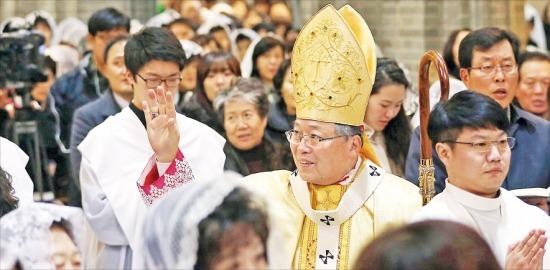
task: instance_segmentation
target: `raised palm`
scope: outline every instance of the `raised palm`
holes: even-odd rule
[[[179,130],[177,125],[174,98],[171,92],[165,91],[162,86],[158,86],[156,90],[150,89],[147,93],[147,101],[143,101],[142,104],[145,115],[148,139],[151,146],[155,153],[157,161],[162,162],[170,162],[174,160],[177,154],[179,141],[180,137]]]

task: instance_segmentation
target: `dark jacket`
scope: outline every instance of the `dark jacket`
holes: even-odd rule
[[[116,114],[121,111],[121,107],[117,104],[111,91],[108,89],[102,97],[77,109],[74,114],[72,126],[70,144],[71,149],[70,157],[72,174],[78,185],[79,183],[79,172],[81,161],[81,154],[77,147],[81,143],[91,130],[100,124],[110,116]]]
[[[503,183],[502,187],[508,190],[537,187],[547,189],[550,185],[550,122],[522,110],[515,105],[511,105],[511,113],[512,125],[508,131],[508,135],[516,139],[515,145],[511,150],[510,168],[508,174]],[[419,185],[418,177],[419,173],[418,167],[420,158],[420,137],[419,128],[416,128],[411,140],[406,166],[406,179],[414,184]],[[433,158],[435,170],[435,182],[436,194],[441,192],[445,187],[445,181],[447,174],[444,165],[440,160],[435,150],[432,147]]]
[[[217,115],[213,109],[211,103],[203,93],[198,90],[196,90],[191,98],[187,102],[183,102],[182,106],[179,108],[182,114],[188,117],[198,121],[210,127],[223,136],[224,131],[223,127],[219,121]]]
[[[277,144],[289,146],[288,142],[285,136],[285,132],[289,130],[293,129],[294,122],[297,116],[292,116],[287,114],[286,108],[282,100],[277,104],[271,105],[269,109],[268,116],[268,121],[267,126],[265,132],[267,137]]]
[[[252,173],[277,170],[288,170],[293,171],[295,167],[291,153],[289,148],[287,149],[273,143],[265,136],[264,136],[260,145],[248,151],[240,151],[232,146],[228,140],[224,146],[224,151],[226,158],[224,166],[224,170],[229,170],[234,171],[244,176],[246,176]],[[262,165],[258,172],[250,172],[246,162],[252,160]]]
[[[57,79],[53,85],[50,92],[55,103],[55,107],[60,118],[60,136],[63,143],[68,147],[71,132],[71,128],[73,115],[76,109],[83,105],[95,100],[100,97],[102,92],[109,87],[107,79],[100,74],[93,65],[92,54],[88,53],[82,60],[78,67]],[[52,102],[50,99],[48,102]]]

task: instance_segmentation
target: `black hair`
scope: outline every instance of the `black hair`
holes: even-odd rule
[[[93,37],[99,32],[108,31],[119,28],[124,28],[128,33],[130,29],[130,18],[116,9],[111,7],[99,10],[92,14],[88,22],[88,31]]]
[[[190,40],[192,41],[203,47],[207,45],[211,42],[213,41],[216,45],[218,49],[218,51],[222,49],[220,43],[214,38],[212,34],[204,34],[202,35],[196,35]]]
[[[172,21],[166,25],[164,26],[169,29],[171,29],[169,28],[176,24],[183,24],[189,27],[195,31],[196,33],[197,28],[195,24],[190,20],[185,18],[179,18]]]
[[[449,36],[443,47],[442,53],[443,57],[445,63],[449,74],[455,78],[460,80],[460,67],[456,64],[454,60],[453,47],[457,38],[458,34],[465,31],[469,32],[473,31],[469,28],[463,28],[452,31]]]
[[[199,234],[199,245],[197,253],[197,260],[194,269],[210,269],[211,265],[212,259],[219,254],[221,244],[224,235],[234,229],[239,225],[246,225],[245,230],[252,230],[260,239],[265,249],[269,231],[268,220],[268,216],[266,212],[260,204],[254,200],[250,192],[242,188],[236,188],[225,197],[221,205],[217,207],[214,211],[198,224]],[[267,262],[267,254],[264,248],[264,256]]]
[[[109,41],[106,45],[104,51],[104,60],[105,64],[107,62],[108,54],[112,46],[119,42],[124,41],[128,41],[131,37],[131,35],[127,34],[122,34],[110,40]]]
[[[534,61],[545,61],[550,63],[550,56],[546,53],[535,51],[531,52],[527,51],[520,54],[518,61],[518,69],[520,77],[521,75],[521,68],[525,62]]]
[[[455,94],[452,98],[445,102],[439,102],[433,109],[430,115],[428,125],[428,135],[432,142],[433,148],[438,142],[449,141],[455,141],[463,129],[467,128],[474,129],[478,129],[495,128],[507,132],[511,124],[508,118],[507,111],[500,106],[495,100],[489,97],[471,90],[466,90]]]
[[[12,186],[12,178],[10,174],[5,171],[0,166],[0,217],[17,208],[19,204],[19,200],[14,194],[14,190]]]
[[[406,159],[408,153],[411,134],[411,129],[403,105],[401,105],[399,112],[394,118],[390,120],[382,132],[386,143],[386,147],[388,154],[387,156],[395,162],[395,164],[404,170]],[[403,71],[395,60],[390,58],[378,58],[375,80],[372,90],[371,96],[379,93],[380,89],[384,86],[391,85],[403,85],[405,89],[411,86]]]
[[[49,69],[51,70],[54,77],[55,79],[57,70],[57,65],[56,61],[53,60],[50,56],[46,56],[44,60],[44,67],[45,69]]]
[[[173,33],[165,29],[157,27],[147,27],[135,34],[133,36],[127,43],[124,50],[124,58],[126,66],[130,72],[134,75],[145,65],[151,61],[155,60],[176,63],[179,67],[180,71],[183,69],[186,59],[185,53],[180,42]]]
[[[240,33],[241,34],[238,34],[235,40],[236,43],[238,43],[243,40],[247,40],[251,42],[252,41],[250,37],[244,34]]]
[[[281,95],[281,90],[287,70],[291,67],[291,60],[289,59],[285,59],[281,64],[276,74],[273,79],[273,83],[275,90],[277,90]]]
[[[274,32],[275,30],[275,29],[274,25],[268,22],[261,22],[255,25],[254,25],[252,30],[253,30],[256,32],[261,32],[259,31],[264,30],[267,32]]]
[[[516,36],[512,32],[494,27],[486,27],[473,31],[464,38],[459,47],[459,62],[461,68],[471,68],[474,50],[484,51],[488,50],[498,43],[505,40],[511,44],[514,56],[514,60],[517,62],[519,54],[519,42]]]
[[[478,270],[495,269],[501,269],[497,260],[487,242],[473,229],[460,223],[440,220],[429,220],[414,223],[388,230],[370,243],[361,253],[353,268],[358,269],[384,269],[388,270],[407,269],[424,269],[428,270],[445,269],[474,269]]]
[[[258,58],[270,50],[278,46],[282,49],[282,50],[284,54],[285,48],[285,47],[283,43],[279,40],[273,37],[264,37],[258,42],[254,48],[254,50],[252,56],[252,70],[250,76],[251,77],[261,78],[260,73],[259,75],[259,70],[256,63]]]
[[[195,90],[195,94],[204,98],[207,99],[204,87],[204,82],[208,75],[210,71],[221,72],[227,68],[237,77],[241,77],[241,71],[239,62],[235,56],[228,52],[222,51],[216,52],[211,52],[201,57],[199,62],[197,66],[197,86]],[[213,101],[209,101],[210,107],[212,102]]]
[[[48,20],[45,18],[41,16],[36,16],[36,17],[33,23],[33,27],[35,27],[41,23],[46,25],[50,30],[51,31],[53,31],[52,26],[53,25],[50,25]]]

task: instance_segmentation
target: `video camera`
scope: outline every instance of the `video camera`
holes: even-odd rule
[[[8,88],[15,88],[18,95],[25,96],[35,83],[46,81],[47,77],[43,72],[45,56],[44,55],[44,36],[37,31],[20,30],[15,32],[5,33],[0,34],[0,86]]]

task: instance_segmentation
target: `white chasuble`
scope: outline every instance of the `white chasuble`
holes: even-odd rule
[[[391,228],[405,224],[421,207],[422,200],[417,187],[408,181],[385,172],[362,156],[358,171],[349,183],[341,189],[330,196],[337,198],[338,204],[331,210],[315,210],[310,203],[313,199],[308,188],[308,184],[295,173],[287,171],[276,171],[253,174],[244,178],[245,185],[266,199],[271,222],[268,249],[269,264],[272,269],[306,269],[317,268],[346,269],[353,268],[354,264],[364,247],[376,236]],[[310,263],[300,265],[300,256],[306,256],[312,252],[307,259]],[[303,236],[303,230],[308,230],[312,235]]]
[[[132,110],[127,107],[117,114],[110,117],[91,131],[78,148],[82,152],[81,179],[83,208],[88,220],[98,239],[106,245],[121,246],[129,245],[133,252],[133,267],[139,267],[140,254],[139,247],[141,225],[147,212],[147,208],[138,189],[137,182],[143,170],[154,153],[148,141],[146,129]],[[182,115],[178,113],[177,121],[180,132],[180,138],[179,149],[186,157],[192,169],[195,179],[212,179],[222,175],[225,158],[223,151],[224,139],[214,131],[205,125]],[[109,263],[106,268],[112,266],[120,269],[121,263]]]
[[[307,182],[301,179],[298,174],[292,174],[290,178],[290,183],[292,187],[293,193],[300,207],[310,221],[315,223],[317,230],[317,238],[315,250],[315,269],[336,269],[339,260],[344,260],[345,264],[340,267],[348,268],[348,258],[342,257],[350,252],[341,252],[345,247],[341,246],[340,238],[348,238],[350,234],[340,230],[342,224],[351,219],[352,215],[360,209],[374,192],[380,183],[386,171],[369,161],[368,161],[362,163],[358,169],[355,177],[349,186],[344,192],[336,209],[326,211],[314,210],[311,205],[310,193],[308,189]],[[345,233],[348,237],[342,237]],[[309,265],[299,265],[307,267]]]

